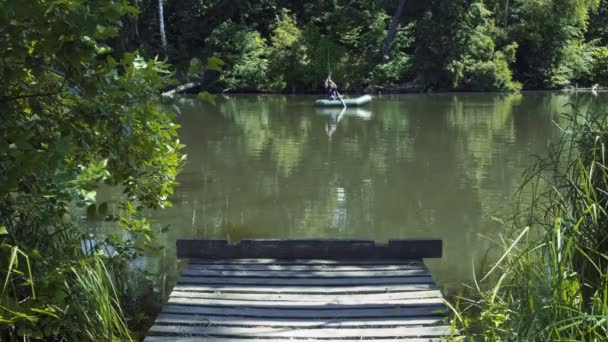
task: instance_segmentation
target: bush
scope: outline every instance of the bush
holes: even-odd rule
[[[512,80],[512,74],[509,65],[509,60],[503,51],[493,52],[493,59],[487,61],[470,59],[467,55],[462,59],[451,63],[448,67],[454,80],[454,87],[457,89],[462,89],[478,91],[516,91],[521,90],[521,84]],[[516,45],[514,43],[505,50],[515,49]]]
[[[282,91],[289,87],[295,90],[300,83],[306,67],[310,62],[307,46],[304,41],[302,31],[298,28],[294,17],[290,15],[289,11],[284,9],[276,18],[270,41],[271,45],[269,48],[269,74],[272,81],[270,88],[274,91]]]
[[[247,91],[267,91],[272,88],[268,73],[269,67],[267,57],[268,49],[266,41],[261,37],[260,33],[243,25],[233,23],[230,19],[217,27],[211,34],[206,42],[213,50],[226,64],[225,68],[219,79],[224,82],[225,86],[234,90]]]
[[[512,73],[508,65],[514,61],[517,46],[516,42],[506,46],[502,50],[496,51],[493,35],[495,35],[496,28],[488,10],[480,3],[473,3],[470,7],[464,20],[470,28],[470,32],[462,33],[466,38],[466,43],[463,47],[464,49],[460,57],[452,61],[447,68],[451,75],[453,88],[480,91],[515,91],[521,89],[521,85],[512,80]]]
[[[412,56],[405,51],[410,48],[414,41],[412,34],[414,24],[411,24],[406,27],[398,31],[392,44],[388,57],[388,59],[375,66],[369,77],[372,84],[381,86],[398,84],[406,81],[412,77]]]
[[[595,83],[597,83],[603,86],[608,87],[608,47],[600,47],[595,50],[593,57],[593,64],[591,74],[591,80]]]

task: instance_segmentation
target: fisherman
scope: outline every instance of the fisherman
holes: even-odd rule
[[[328,92],[328,96],[330,100],[336,100],[341,98],[340,94],[339,94],[337,85],[331,79],[331,75],[328,75],[327,79],[325,81],[325,87]]]

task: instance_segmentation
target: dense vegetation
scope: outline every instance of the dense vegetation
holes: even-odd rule
[[[142,213],[145,208],[159,208],[167,205],[182,158],[173,114],[159,107],[159,89],[170,81],[171,74],[164,63],[154,59],[146,60],[136,53],[127,53],[117,58],[110,56],[111,48],[103,42],[119,33],[121,18],[138,12],[125,1],[48,1],[21,0],[1,2],[0,10],[0,180],[0,341],[43,339],[54,341],[107,341],[131,339],[130,327],[138,324],[133,314],[142,307],[129,310],[135,299],[132,278],[127,270],[128,263],[152,246],[151,224]],[[115,234],[100,235],[90,228],[103,221],[114,222],[122,229]],[[97,190],[102,186],[122,190],[122,196],[115,196],[111,202],[97,201]],[[93,222],[85,225],[83,215]]]
[[[503,240],[505,252],[498,262],[472,289],[473,294],[462,300],[459,317],[465,334],[472,336],[483,336],[486,340],[497,341],[517,340],[604,341],[608,335],[608,243],[606,232],[608,200],[608,179],[606,153],[608,141],[608,115],[587,113],[568,116],[561,140],[551,146],[549,154],[529,169],[527,180],[522,190],[531,190],[535,195],[532,203],[520,202],[520,215],[514,226],[515,235],[510,239]]]
[[[353,90],[393,88],[416,90],[477,90],[551,89],[572,86],[608,85],[608,0],[525,0],[503,1],[492,0],[416,1],[399,0],[313,1],[273,0],[253,1],[199,0],[169,1],[164,4],[165,46],[159,28],[159,1],[136,1],[141,10],[141,17],[126,22],[119,41],[121,46],[142,47],[151,54],[167,55],[170,62],[184,72],[178,74],[184,82],[191,58],[203,59],[214,54],[226,61],[226,71],[220,75],[206,75],[216,90],[245,91],[304,92],[320,90],[321,82],[330,70],[341,87]]]

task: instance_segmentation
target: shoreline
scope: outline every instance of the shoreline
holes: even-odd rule
[[[427,95],[431,96],[450,95],[479,95],[483,94],[502,95],[508,96],[507,95],[543,93],[590,93],[595,94],[604,93],[608,93],[608,88],[595,91],[588,89],[580,89],[574,90],[567,89],[557,90],[548,89],[544,90],[524,90],[516,92],[500,92],[488,91],[484,92],[480,91],[449,91],[427,92],[422,92],[380,93],[352,92],[345,92],[341,94],[351,98],[353,97],[365,95],[370,95],[374,97],[383,96],[408,95]],[[223,93],[217,93],[209,92],[211,95],[222,96],[227,98],[233,96],[251,96],[255,95],[260,96],[275,96],[280,95],[289,97],[296,96],[317,96],[324,97],[325,93],[292,93],[270,92],[245,92]],[[198,94],[196,93],[182,93],[177,95],[195,96]]]
[[[378,89],[372,92],[369,88],[361,89],[354,89],[351,91],[341,91],[342,95],[370,95],[374,96],[389,95],[416,94],[503,94],[505,95],[523,93],[565,92],[573,93],[580,92],[589,92],[594,94],[608,92],[608,87],[584,87],[580,88],[568,87],[556,89],[528,89],[510,92],[508,91],[478,91],[456,90],[441,90],[437,91],[429,90],[415,90],[412,88],[403,88],[398,86],[395,88],[385,88],[384,90]],[[277,95],[294,96],[319,95],[324,96],[325,92],[320,91],[316,92],[277,92],[255,91],[212,91],[202,88],[200,82],[192,82],[185,84],[181,84],[175,87],[162,92],[162,96],[167,97],[172,97],[185,94],[196,95],[200,93],[207,92],[214,95],[230,96],[231,95]]]

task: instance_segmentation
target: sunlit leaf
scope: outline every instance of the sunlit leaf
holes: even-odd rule
[[[207,70],[218,71],[222,71],[222,68],[225,64],[223,60],[215,56],[213,56],[208,58],[207,63]]]

